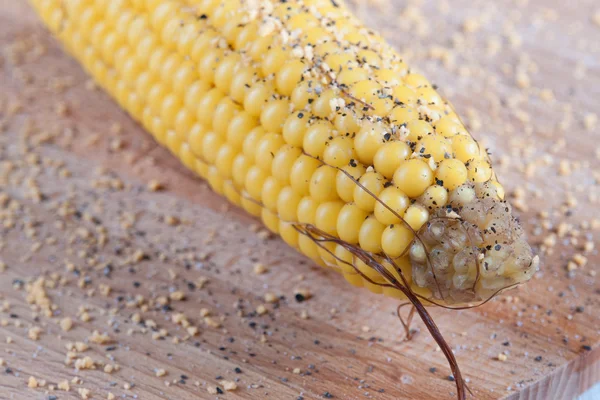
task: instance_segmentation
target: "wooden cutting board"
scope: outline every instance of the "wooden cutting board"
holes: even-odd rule
[[[82,398],[88,389],[92,399],[105,399],[111,392],[119,398],[162,399],[223,398],[266,399],[452,399],[456,394],[445,359],[419,320],[414,323],[415,337],[406,342],[395,312],[398,302],[350,286],[334,272],[316,267],[275,238],[264,237],[261,226],[208,189],[207,184],[189,173],[101,91],[93,88],[84,72],[49,35],[25,1],[5,1],[0,10],[0,259],[0,349],[0,399]],[[600,123],[593,123],[600,99],[600,26],[594,23],[595,2],[523,1],[402,1],[350,4],[369,25],[379,29],[453,100],[477,137],[492,149],[503,181],[517,202],[523,222],[537,248],[546,240],[540,271],[530,283],[480,307],[464,311],[430,310],[456,355],[475,399],[573,399],[600,381],[600,287],[598,281],[599,155]],[[237,390],[212,395],[210,389],[226,389],[223,380],[236,383]],[[67,354],[75,342],[85,343],[89,350]],[[67,379],[70,392],[50,388]],[[266,265],[267,273],[255,274],[256,263]],[[313,295],[299,303],[297,290]],[[264,300],[267,293],[279,297],[275,304]],[[164,188],[154,191],[149,181],[156,180]],[[203,309],[210,310],[212,320],[205,320]]]

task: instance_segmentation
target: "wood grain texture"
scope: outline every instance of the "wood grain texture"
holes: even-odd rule
[[[52,392],[60,399],[78,398],[77,388],[89,388],[94,398],[103,399],[109,391],[125,398],[156,399],[216,398],[206,390],[220,379],[239,380],[237,390],[218,397],[236,399],[320,399],[327,392],[339,399],[452,399],[455,391],[444,357],[419,321],[415,325],[420,331],[411,342],[402,341],[401,327],[394,315],[397,302],[347,285],[336,273],[314,266],[277,239],[262,240],[253,230],[254,219],[231,207],[161,148],[104,93],[86,89],[87,76],[48,34],[27,4],[17,0],[0,6],[0,119],[7,121],[0,137],[0,162],[19,166],[0,186],[0,191],[21,203],[15,228],[0,227],[0,260],[9,266],[0,276],[0,304],[6,300],[11,306],[0,309],[0,351],[0,399],[40,399],[47,388],[27,389],[29,375],[52,384],[78,376],[84,381],[67,392]],[[458,1],[446,12],[436,1],[393,1],[392,10],[350,3],[368,24],[379,29],[454,100],[454,104],[499,161],[509,154],[511,162],[499,165],[499,175],[510,191],[523,186],[529,208],[520,215],[537,245],[549,232],[540,226],[539,210],[561,212],[550,220],[577,226],[598,216],[598,176],[598,128],[585,130],[585,114],[600,111],[600,39],[600,28],[592,24],[593,0],[570,5],[557,1]],[[600,329],[598,269],[598,231],[583,230],[576,245],[561,239],[552,254],[543,255],[542,270],[530,283],[478,308],[462,311],[430,310],[453,349],[476,399],[572,399],[600,380]],[[114,337],[114,344],[92,344],[84,355],[122,367],[110,375],[100,369],[79,371],[64,365],[67,342],[85,341],[95,329]],[[57,309],[52,319],[33,312],[20,283],[56,271],[70,283],[46,291]],[[125,304],[139,294],[150,300],[177,290],[184,291],[187,299],[170,303],[174,311],[155,306],[144,312]],[[597,249],[587,254],[588,264],[569,277],[564,267],[585,241],[592,241]],[[91,247],[81,234],[81,227],[95,233],[97,223],[80,217],[88,212],[107,229],[108,244]],[[137,311],[170,333],[166,340],[156,340],[131,318]],[[96,172],[101,165],[126,184],[124,190],[100,189],[92,184],[108,175]],[[200,330],[199,336],[184,340],[185,330],[170,319],[175,312],[184,313]],[[265,316],[253,313],[267,291],[286,297]],[[221,329],[204,325],[198,311],[205,306],[224,318]],[[32,149],[22,145],[32,139],[28,132],[51,131],[53,139]],[[532,86],[524,91],[515,81],[515,70],[526,69]],[[59,94],[48,85],[67,75],[74,83]],[[101,266],[113,260],[115,269],[108,275],[86,262],[92,254]],[[483,21],[475,34],[462,34],[466,17]],[[295,288],[309,288],[314,297],[300,304],[293,299]],[[45,201],[34,201],[26,177],[35,179]],[[59,204],[68,203],[80,212],[63,218],[56,214]],[[569,176],[558,175],[558,161],[564,158],[574,163]],[[166,183],[165,192],[150,192],[145,186],[151,178]],[[65,316],[74,316],[75,327],[63,333],[57,323]],[[455,54],[452,64],[435,56],[437,45]],[[123,261],[137,249],[149,258],[133,264]],[[84,323],[76,318],[80,306],[88,307],[92,320]],[[257,260],[270,267],[268,274],[256,275],[251,271]],[[24,40],[46,50],[38,54],[20,49]],[[495,38],[502,43],[497,55],[484,56]],[[556,100],[542,101],[537,89],[551,89]],[[31,325],[43,328],[38,341],[27,337]],[[163,223],[165,215],[177,216],[183,223],[175,227]],[[112,151],[109,144],[117,137],[125,143],[123,151]],[[202,275],[210,280],[203,290],[190,285]],[[570,195],[576,198],[566,217],[561,208]],[[540,164],[533,176],[525,177],[526,164]],[[98,294],[101,283],[112,286],[111,296]],[[67,115],[57,115],[56,107],[63,102],[69,106]],[[22,108],[13,117],[6,110],[18,102]],[[31,223],[39,233],[33,239],[25,233]],[[511,46],[512,31],[522,40],[520,46]],[[78,276],[64,267],[69,261],[77,266]],[[117,122],[123,129],[119,136],[109,128]],[[155,377],[156,368],[167,369],[167,376]],[[233,303],[241,303],[245,312],[242,318]],[[497,361],[500,352],[507,352],[507,361]],[[72,172],[70,177],[61,177],[62,167]],[[33,152],[46,163],[28,159]],[[548,153],[555,158],[551,163],[542,162]],[[38,251],[31,250],[36,242],[44,243]],[[6,175],[7,164],[1,165],[0,176]],[[86,275],[85,288],[76,284]],[[172,343],[173,336],[183,338],[179,344]],[[122,223],[135,215],[134,224]],[[64,220],[64,230],[54,224]],[[57,244],[45,244],[53,236]],[[428,17],[420,24],[418,14]]]

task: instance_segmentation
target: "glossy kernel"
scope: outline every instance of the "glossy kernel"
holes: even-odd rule
[[[354,201],[358,207],[366,211],[370,212],[374,210],[376,202],[375,196],[376,198],[384,188],[384,178],[379,173],[373,172],[368,172],[359,179],[360,186],[355,186],[353,195]]]
[[[393,181],[396,186],[407,195],[412,198],[416,198],[422,194],[433,182],[433,173],[427,163],[419,159],[411,159],[401,164],[394,174]]]

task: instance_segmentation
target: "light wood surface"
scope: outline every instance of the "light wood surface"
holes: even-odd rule
[[[413,326],[419,331],[411,341],[403,341],[401,325],[394,315],[397,301],[350,287],[338,274],[312,265],[278,239],[265,239],[255,232],[256,222],[209,190],[206,184],[185,170],[100,90],[89,90],[88,77],[45,30],[25,1],[5,1],[0,8],[0,132],[0,193],[19,203],[19,207],[0,206],[0,259],[7,267],[0,275],[0,329],[0,399],[81,398],[78,389],[89,389],[93,399],[105,399],[110,391],[119,398],[160,399],[226,398],[235,399],[319,399],[328,392],[337,399],[449,399],[456,395],[447,363],[419,320]],[[394,1],[391,8],[352,4],[361,18],[379,29],[447,94],[497,160],[512,156],[497,169],[510,193],[524,189],[521,218],[537,246],[564,222],[575,227],[550,252],[542,254],[541,270],[530,283],[478,308],[464,311],[430,310],[454,351],[475,399],[572,399],[600,380],[600,287],[598,283],[598,231],[581,224],[599,217],[599,123],[593,127],[593,113],[600,113],[600,27],[593,24],[594,2],[528,1],[457,1],[447,3]],[[27,282],[56,273],[67,282],[45,290],[55,309],[51,318],[28,303]],[[91,356],[98,369],[78,371],[65,363],[67,342],[87,341],[95,330],[108,333],[112,343],[93,343],[76,358]],[[254,312],[267,292],[286,297],[262,316]],[[221,395],[210,394],[206,387],[219,385],[219,380],[237,381],[237,390]],[[156,299],[177,290],[185,293],[184,301],[171,301],[169,311],[156,304]],[[186,329],[171,320],[180,311],[200,333],[186,340]],[[80,376],[69,392],[49,391],[49,385]],[[222,327],[209,327],[200,316],[200,309],[209,308]],[[588,262],[569,274],[566,265],[579,252]],[[153,340],[150,319],[169,332],[164,340]],[[146,310],[126,305],[139,295],[153,304]],[[313,297],[300,303],[293,298],[296,288],[308,289]],[[73,318],[74,328],[64,333],[58,323],[67,316]],[[162,182],[166,190],[154,192],[146,187],[151,178]],[[29,376],[48,381],[45,387],[28,388]],[[481,25],[476,32],[465,33],[465,21],[473,19]],[[269,267],[267,274],[254,274],[253,265],[259,261]],[[560,160],[569,160],[571,173],[560,175]],[[119,364],[120,370],[110,374],[103,372],[103,364]],[[188,285],[203,276],[209,280],[202,289]],[[550,226],[543,225],[538,212],[549,211]],[[81,307],[88,308],[91,321],[80,321]],[[67,77],[72,83],[61,92],[55,88]],[[175,227],[164,222],[171,215],[182,221]],[[135,250],[147,256],[138,262],[130,261]],[[596,248],[584,254],[581,246],[590,241]],[[116,138],[122,140],[122,150],[110,149]],[[542,89],[552,90],[554,100],[547,99]],[[102,295],[102,285],[111,286],[111,294]],[[97,243],[105,227],[106,245]],[[41,327],[38,340],[32,332],[31,327]],[[44,133],[51,138],[33,146]],[[501,44],[496,55],[491,54],[497,40]],[[116,179],[123,181],[124,189],[113,186]],[[165,369],[166,376],[156,377],[157,369]],[[523,88],[525,73],[532,86]],[[540,166],[526,174],[528,164]],[[444,59],[444,48],[455,60]]]

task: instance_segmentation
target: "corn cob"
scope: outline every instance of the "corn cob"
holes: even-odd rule
[[[212,188],[262,220],[267,227],[317,263],[338,269],[351,284],[403,299],[407,294],[389,281],[401,282],[419,297],[447,305],[485,300],[503,288],[528,280],[538,265],[504,197],[504,190],[496,178],[486,151],[472,138],[451,107],[424,76],[413,72],[382,38],[360,24],[338,0],[271,1],[248,0],[30,0],[45,22],[101,86],[182,162],[209,182]]]

